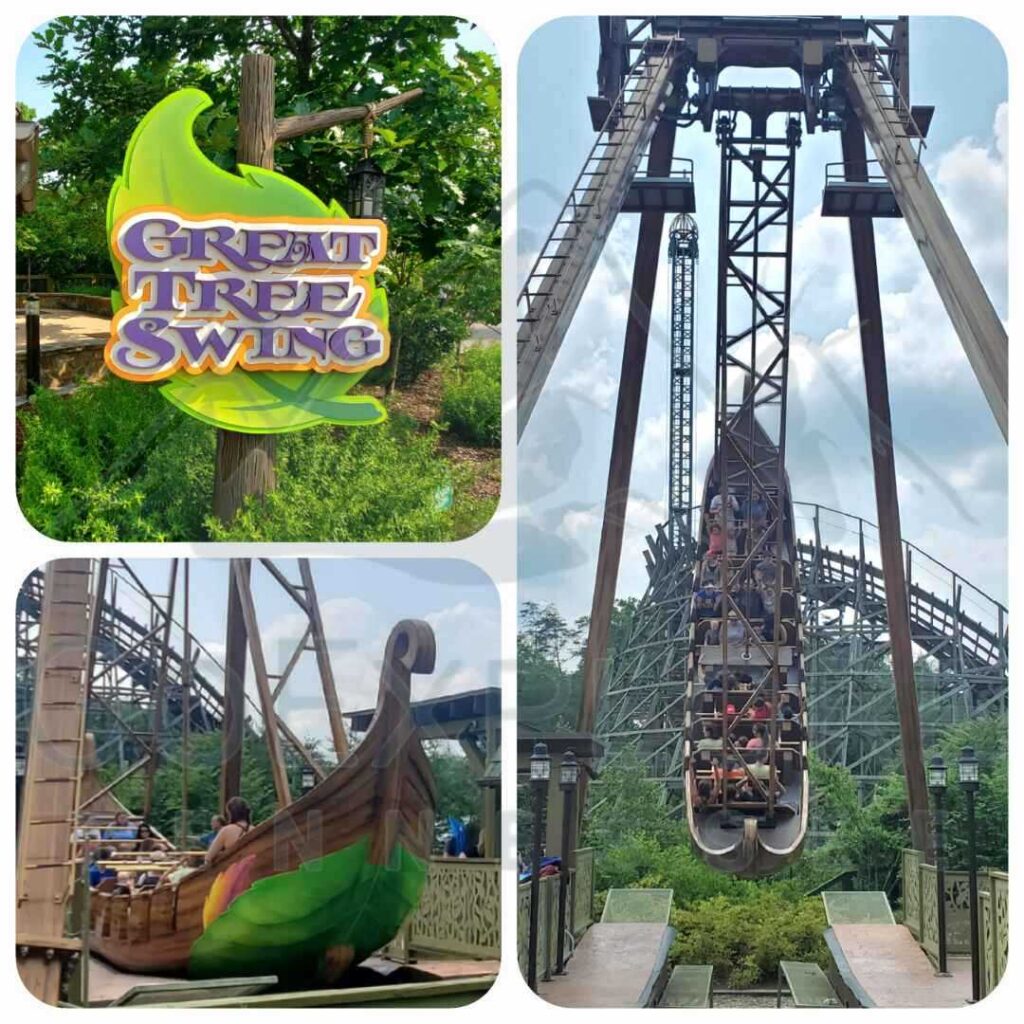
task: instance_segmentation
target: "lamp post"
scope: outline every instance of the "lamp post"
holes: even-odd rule
[[[540,888],[540,868],[542,845],[541,841],[551,764],[547,746],[542,742],[536,742],[530,760],[530,773],[533,807],[533,824],[530,889],[530,910],[528,944],[528,985],[532,991],[537,991],[537,955]]]
[[[579,777],[579,766],[573,750],[567,750],[563,758],[560,770],[560,788],[563,794],[563,811],[558,919],[557,957],[555,974],[564,974],[566,917],[570,867],[573,859],[573,822],[575,798]]]
[[[947,976],[946,909],[945,904],[945,854],[943,833],[944,817],[944,798],[947,782],[947,772],[945,763],[941,756],[934,756],[928,765],[928,786],[935,800],[934,829],[934,846],[937,892],[938,938],[938,975]]]
[[[972,1002],[977,1003],[981,997],[977,866],[975,796],[980,784],[980,765],[972,747],[963,747],[958,762],[958,775],[960,784],[965,794],[967,817],[967,845],[969,889],[970,937],[972,984]]]

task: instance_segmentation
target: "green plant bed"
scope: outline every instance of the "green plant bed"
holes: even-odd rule
[[[792,960],[817,963],[823,970],[828,967],[830,958],[823,937],[826,922],[821,898],[793,898],[784,892],[762,887],[755,898],[718,896],[695,903],[685,909],[673,911],[670,921],[677,934],[669,957],[673,963],[713,965],[715,984],[738,988],[776,980],[780,960]]]
[[[341,430],[325,426],[279,436],[277,457],[278,489],[262,502],[248,502],[231,524],[221,524],[211,516],[216,431],[172,407],[153,388],[108,378],[64,398],[43,391],[20,416],[23,442],[18,465],[18,497],[25,516],[34,527],[53,538],[69,541],[191,541],[214,540],[283,541],[444,541],[458,538],[452,495],[465,485],[438,450],[438,432],[419,432],[411,421],[397,416],[381,426]]]
[[[451,432],[469,444],[484,446],[499,446],[501,437],[501,352],[499,346],[483,349],[471,349],[462,355],[460,367],[449,366],[445,371],[441,408],[441,416]]]

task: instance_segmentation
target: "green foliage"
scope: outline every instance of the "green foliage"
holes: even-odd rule
[[[520,607],[519,630],[517,645],[517,676],[518,710],[520,721],[528,723],[543,732],[570,731],[575,729],[579,706],[580,680],[578,668],[571,667],[578,656],[580,637],[578,630],[566,623],[554,605],[541,606],[527,601]]]
[[[367,379],[391,379],[397,366],[397,384],[410,385],[426,370],[434,366],[453,352],[466,333],[466,320],[455,307],[440,304],[437,293],[428,291],[419,276],[410,283],[387,283],[390,316],[391,358],[376,374],[370,375]]]
[[[32,214],[18,218],[16,226],[16,256],[18,273],[26,273],[31,266],[32,275],[47,276],[59,280],[67,275],[102,268],[108,277],[110,262],[105,226],[106,197],[95,191],[83,192],[74,187],[53,189],[45,188],[38,190],[36,209]],[[109,283],[104,287],[99,287],[92,293],[109,295],[111,288]]]
[[[808,888],[847,868],[856,868],[858,888],[887,888],[897,870],[901,851],[911,845],[905,786],[902,772],[893,771],[878,783],[869,800],[862,804],[858,799],[854,780],[847,770],[811,759],[811,790],[818,803],[819,822],[832,831],[823,846],[805,853],[794,873]],[[964,796],[956,780],[956,762],[962,747],[973,746],[981,763],[981,783],[976,799],[978,858],[980,864],[1005,869],[1007,862],[1008,795],[1008,721],[1004,715],[971,720],[946,729],[938,743],[927,751],[926,759],[941,753],[950,769],[950,782],[946,796],[946,846],[951,869],[965,866],[967,834]]]
[[[374,156],[388,176],[387,211],[394,246],[434,256],[446,240],[482,237],[500,228],[500,72],[490,55],[467,50],[456,43],[461,22],[448,16],[372,17],[286,16],[282,17],[71,16],[52,19],[33,35],[47,62],[41,81],[53,90],[53,112],[43,120],[42,172],[52,172],[67,196],[107,194],[139,115],[175,89],[193,85],[209,94],[214,104],[197,125],[202,147],[222,168],[233,165],[241,55],[252,50],[274,56],[278,117],[373,102],[399,91],[422,87],[426,95],[379,120]],[[323,198],[344,200],[347,170],[362,157],[359,125],[281,142],[274,153],[278,169],[311,188]]]
[[[437,455],[438,432],[419,433],[411,421],[396,416],[381,426],[341,431],[324,426],[281,437],[277,449],[278,488],[262,500],[248,499],[231,524],[225,527],[209,515],[205,524],[211,540],[289,541],[310,540],[358,541],[441,541],[451,539],[451,515],[439,498],[452,479],[448,464]]]
[[[826,922],[821,898],[791,898],[768,887],[760,887],[753,898],[733,899],[721,894],[672,912],[670,922],[678,933],[670,954],[673,963],[710,963],[714,969],[715,983],[738,988],[776,979],[780,959],[815,962],[824,969],[829,965],[829,955],[822,935]]]
[[[71,541],[148,541],[204,539],[203,516],[213,497],[214,431],[173,408],[152,388],[109,377],[99,384],[83,385],[72,395],[64,398],[46,390],[37,393],[33,407],[18,416],[24,438],[19,461],[18,494],[23,513],[34,527],[50,537]]]
[[[488,232],[472,231],[467,239],[453,239],[440,243],[440,253],[425,269],[424,275],[427,288],[444,297],[446,304],[454,306],[468,323],[499,324],[501,315],[501,263],[500,240],[497,231],[492,230]]]
[[[222,812],[220,802],[221,735],[219,731],[190,736],[188,752],[188,835],[201,835],[208,831],[211,815]],[[172,841],[179,840],[181,825],[182,763],[180,742],[167,746],[154,778],[152,824]],[[254,824],[271,817],[276,808],[276,796],[266,744],[249,734],[243,744],[241,794],[252,807]],[[133,812],[142,812],[146,773],[140,770],[118,785],[114,791],[115,796]],[[102,784],[110,782],[122,772],[118,764],[109,764],[98,772]],[[294,765],[293,790],[299,792],[299,771]]]
[[[480,821],[481,792],[467,758],[460,754],[445,750],[442,744],[427,744],[426,750],[437,790],[436,819],[442,831],[447,830],[447,821],[450,816],[465,821],[473,820]]]
[[[957,780],[957,761],[964,746],[973,747],[980,764],[980,786],[976,796],[977,852],[979,865],[1008,870],[1008,802],[1009,780],[1008,745],[1008,717],[1004,715],[963,722],[946,730],[933,753],[941,754],[949,768],[950,783],[946,796],[946,845],[949,867],[964,868],[967,862],[966,798]]]
[[[482,349],[471,349],[461,356],[461,367],[446,371],[443,389],[441,414],[450,431],[469,443],[484,446],[496,446],[500,444],[501,432],[501,351],[499,346]]]
[[[454,513],[440,498],[448,487],[469,488],[465,472],[454,473],[438,452],[438,433],[420,433],[412,422],[398,416],[379,426],[341,431],[324,426],[280,437],[278,447],[279,488],[262,502],[249,501],[230,525],[224,527],[209,515],[212,501],[215,431],[172,407],[152,388],[111,377],[62,398],[43,390],[20,418],[23,440],[19,463],[18,497],[27,520],[44,534],[68,541],[252,540],[339,541],[442,541],[454,538]],[[463,507],[462,518],[472,518],[470,511]],[[489,516],[480,507],[475,518]]]

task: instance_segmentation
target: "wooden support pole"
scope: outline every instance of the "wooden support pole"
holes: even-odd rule
[[[339,762],[349,754],[349,743],[345,731],[329,654],[328,646],[309,562],[304,558],[298,560],[300,574],[305,595],[316,659],[327,710],[333,744]]]
[[[167,600],[161,645],[161,658],[151,720],[151,730],[150,755],[146,773],[143,806],[143,818],[147,820],[151,817],[155,776],[159,761],[160,743],[160,735],[163,729],[163,707],[165,700],[171,638],[173,622],[176,585],[178,568],[178,559],[171,559],[171,565]]]
[[[182,791],[181,796],[181,849],[187,849],[189,784],[189,747],[191,720],[191,693],[192,653],[190,629],[190,559],[185,558],[184,563],[183,594],[183,644],[180,685],[182,693],[181,760]]]
[[[602,527],[588,636],[584,657],[581,702],[578,719],[578,731],[590,734],[595,725],[621,553],[653,298],[660,254],[664,214],[660,212],[645,212],[641,214],[621,369]],[[662,117],[651,140],[647,173],[654,178],[670,174],[676,124],[672,118]],[[580,808],[585,803],[581,793]]]
[[[916,689],[900,522],[884,340],[873,227],[871,218],[852,216],[849,221],[865,381],[883,578],[885,589],[893,678],[899,719],[902,755],[913,846],[930,860],[929,811],[919,710]],[[863,128],[852,114],[842,135],[842,150],[848,178],[866,176],[866,148]]]
[[[224,707],[222,723],[221,789],[220,807],[221,811],[231,797],[240,795],[245,717],[245,693],[244,686],[247,657],[245,625],[236,580],[236,572],[233,567],[229,572],[224,669]],[[237,571],[248,577],[250,566],[249,560],[242,560]]]
[[[247,496],[262,497],[276,488],[276,435],[244,433],[218,429],[214,489],[214,513],[224,523],[231,521]],[[275,119],[274,115],[275,97],[274,60],[270,55],[251,53],[242,57],[238,126],[237,163],[273,170],[274,162]]]
[[[278,119],[275,123],[274,134],[276,141],[282,141],[319,131],[345,123],[363,120],[371,116],[376,118],[394,109],[423,95],[424,89],[415,88],[373,104],[349,107]]]
[[[238,595],[248,641],[249,656],[252,664],[264,722],[264,741],[267,747],[277,797],[278,809],[286,808],[291,802],[286,769],[278,733],[278,722],[274,707],[255,608],[249,584],[250,576],[250,565],[247,560],[231,559],[232,574]]]

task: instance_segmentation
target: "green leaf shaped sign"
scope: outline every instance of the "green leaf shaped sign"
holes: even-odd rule
[[[122,174],[112,186],[107,209],[107,232],[122,292],[113,296],[115,314],[105,359],[112,371],[130,379],[160,381],[161,394],[185,412],[215,427],[250,433],[278,433],[303,429],[324,422],[348,425],[379,423],[387,414],[373,397],[348,394],[370,367],[386,361],[388,309],[385,291],[375,285],[374,271],[385,251],[386,229],[382,222],[350,220],[337,202],[326,203],[280,173],[240,164],[237,175],[218,168],[202,154],[193,137],[194,119],[212,103],[202,90],[183,89],[164,98],[140,122],[127,149]],[[149,262],[132,262],[141,253]]]

